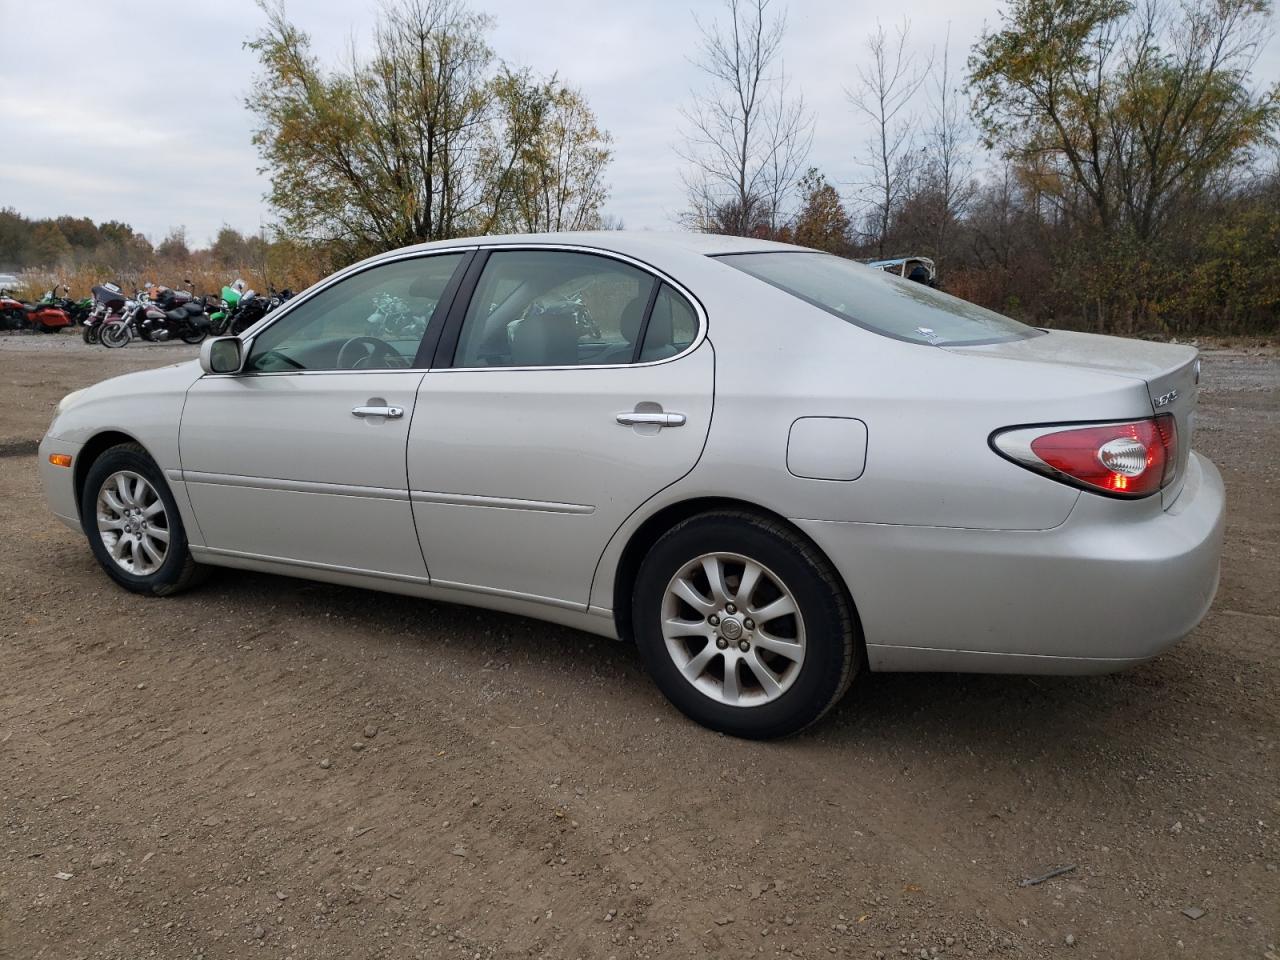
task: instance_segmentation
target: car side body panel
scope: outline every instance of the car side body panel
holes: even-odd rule
[[[108,433],[122,434],[143,446],[168,477],[190,541],[198,546],[203,540],[180,475],[179,428],[186,392],[203,374],[196,361],[186,362],[134,373],[100,382],[74,394],[74,402],[64,401],[56,413],[46,438],[64,441],[57,449],[42,453],[42,461],[47,462],[47,452],[73,452],[63,449],[69,442],[82,447],[96,437]],[[59,470],[47,478],[58,484],[66,484],[58,496],[64,510],[68,497],[74,502],[74,478],[78,473],[73,462],[72,470]]]

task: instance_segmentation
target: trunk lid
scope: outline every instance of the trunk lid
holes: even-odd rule
[[[1152,405],[1152,414],[1171,413],[1177,425],[1177,459],[1175,477],[1161,492],[1163,508],[1170,507],[1181,491],[1192,443],[1198,387],[1198,351],[1192,347],[1065,331],[1046,331],[1042,335],[1026,339],[985,345],[942,347],[956,354],[1065,365],[1143,381]]]

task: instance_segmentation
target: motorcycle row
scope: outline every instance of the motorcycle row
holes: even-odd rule
[[[197,297],[188,291],[150,284],[130,297],[114,282],[92,286],[92,296],[77,300],[57,294],[71,292],[61,284],[33,303],[25,303],[0,290],[0,330],[10,330],[54,333],[66,326],[82,325],[82,338],[86,344],[100,343],[107,348],[123,347],[136,338],[154,342],[176,340],[196,345],[209,336],[238,335],[293,295],[289,290],[260,295],[238,280],[222,289],[220,297],[209,296]]]

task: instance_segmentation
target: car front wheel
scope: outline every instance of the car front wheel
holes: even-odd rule
[[[770,738],[792,734],[819,719],[846,692],[856,672],[861,638],[848,595],[828,561],[809,542],[783,523],[745,512],[725,511],[697,515],[678,524],[653,546],[640,567],[633,599],[633,621],[637,643],[647,668],[664,694],[691,719],[718,731],[749,738]]]
[[[190,556],[185,531],[176,504],[160,469],[140,445],[131,443],[116,446],[103,453],[89,468],[81,498],[82,524],[96,559],[111,578],[133,592],[160,595],[173,594],[193,583],[201,569]]]

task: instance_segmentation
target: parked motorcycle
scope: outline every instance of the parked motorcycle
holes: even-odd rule
[[[103,283],[91,287],[93,307],[83,323],[82,338],[86,344],[98,343],[101,328],[104,323],[119,321],[122,317],[127,300],[121,289],[115,283]]]
[[[26,303],[18,300],[4,291],[0,291],[0,329],[54,333],[71,323],[69,315],[59,307],[42,303]]]
[[[50,290],[45,292],[38,304],[42,306],[51,306],[62,310],[67,313],[71,320],[71,324],[82,323],[87,318],[93,307],[94,301],[92,297],[74,299],[70,297],[70,287],[65,284],[59,284]],[[61,290],[63,295],[58,295]]]
[[[246,288],[244,282],[238,279],[233,284],[224,286],[221,291],[221,299],[217,305],[216,310],[211,313],[210,318],[212,335],[221,336],[225,334],[231,325],[231,318],[238,306]]]
[[[195,298],[188,292],[149,284],[146,290],[139,293],[137,300],[128,302],[119,321],[102,324],[99,335],[103,345],[112,348],[124,347],[136,336],[148,341],[159,342],[178,339],[193,345],[201,342],[209,335],[210,325],[204,302]]]
[[[269,296],[258,295],[253,289],[244,292],[230,318],[228,333],[232,335],[239,335],[271,311],[293,297],[293,292],[287,288],[278,292],[269,287]]]

